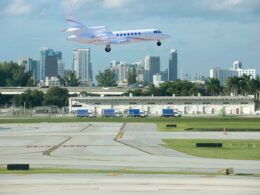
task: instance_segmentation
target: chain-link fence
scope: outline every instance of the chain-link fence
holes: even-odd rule
[[[21,117],[25,118],[34,117],[50,117],[67,116],[71,115],[69,112],[69,111],[68,107],[64,107],[60,108],[55,106],[45,106],[32,108],[14,107],[7,107],[3,106],[1,107],[0,108],[0,117]]]

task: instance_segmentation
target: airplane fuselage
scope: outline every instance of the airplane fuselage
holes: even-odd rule
[[[66,38],[68,39],[66,40],[88,44],[97,44],[102,45],[100,44],[106,45],[105,51],[110,53],[111,49],[110,45],[113,44],[123,44],[139,42],[148,41],[156,41],[158,46],[161,46],[161,42],[160,41],[169,37],[169,35],[162,33],[160,30],[156,29],[141,29],[121,31],[108,31],[105,26],[87,27],[80,22],[72,18],[67,19],[67,21],[70,25],[70,28],[66,29],[65,32],[68,32],[72,34]]]

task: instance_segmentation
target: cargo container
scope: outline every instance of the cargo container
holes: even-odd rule
[[[118,111],[120,110],[110,109],[103,109],[102,112],[102,116],[105,117],[123,117],[122,112]]]
[[[102,116],[105,117],[115,117],[115,110],[113,109],[103,109],[102,112]]]
[[[131,117],[148,117],[148,113],[145,111],[143,111],[139,109],[129,109],[128,112],[128,116]]]
[[[173,109],[163,109],[162,112],[162,116],[165,117],[174,117],[174,113],[175,113]]]
[[[95,117],[94,113],[90,110],[88,109],[77,109],[76,112],[76,117]]]
[[[181,117],[182,115],[182,113],[176,110],[172,109],[163,109],[162,112],[162,117]]]
[[[133,117],[139,117],[140,115],[140,109],[129,109],[128,112],[128,116]]]

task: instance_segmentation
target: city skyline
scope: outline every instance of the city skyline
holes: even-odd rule
[[[95,46],[91,46],[93,70],[95,76],[99,70],[103,70],[107,64],[111,59],[119,59],[123,61],[134,61],[142,58],[147,55],[157,56],[161,56],[161,69],[167,68],[168,63],[168,51],[174,48],[178,50],[179,67],[184,72],[194,72],[198,70],[203,74],[207,74],[210,67],[221,65],[222,69],[230,66],[232,62],[238,59],[252,67],[256,67],[258,74],[260,70],[258,56],[260,49],[259,27],[260,25],[260,2],[256,0],[247,1],[243,0],[226,0],[204,1],[206,0],[194,1],[186,0],[182,1],[166,0],[161,2],[153,1],[145,1],[128,0],[124,1],[116,0],[101,0],[97,1],[91,0],[85,1],[81,0],[71,1],[67,0],[53,1],[12,0],[10,1],[0,1],[1,29],[0,45],[1,52],[0,61],[8,61],[12,60],[16,61],[19,57],[29,56],[37,60],[39,48],[45,46],[63,52],[63,57],[66,67],[70,67],[72,63],[71,52],[72,48],[89,47],[88,45],[77,44],[65,41],[67,34],[60,31],[66,27],[65,17],[67,13],[72,13],[89,26],[102,25],[106,25],[109,30],[154,27],[159,28],[172,35],[170,39],[162,42],[162,46],[158,47],[153,43],[143,43],[123,46],[121,45],[114,47],[112,53],[106,54],[103,47]]]

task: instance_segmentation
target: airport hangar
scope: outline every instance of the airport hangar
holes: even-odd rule
[[[90,109],[98,116],[102,116],[102,110],[112,108],[121,111],[126,115],[128,113],[128,109],[139,109],[145,111],[149,114],[153,116],[161,116],[162,112],[162,109],[168,108],[175,109],[182,112],[183,115],[218,115],[222,114],[229,115],[249,115],[255,113],[255,102],[253,96],[174,96],[112,96],[103,96],[95,97],[71,97],[69,100],[69,108],[70,112],[74,112],[76,109],[83,108]]]

